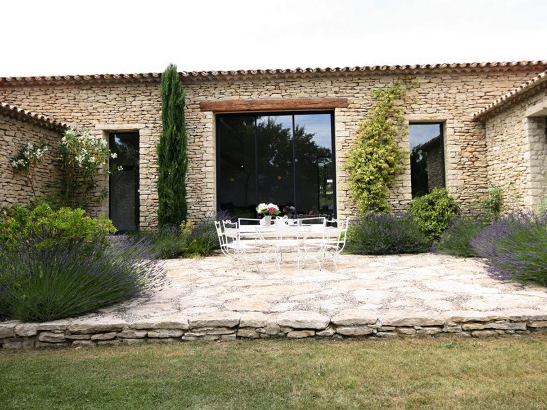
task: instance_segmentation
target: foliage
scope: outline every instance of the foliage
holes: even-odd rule
[[[10,158],[10,163],[16,172],[23,174],[29,173],[32,166],[43,162],[45,158],[45,154],[49,151],[49,147],[45,143],[41,142],[37,143],[29,143],[18,151],[16,155]]]
[[[449,226],[454,215],[460,212],[460,208],[453,197],[449,195],[445,188],[437,188],[432,190],[429,194],[419,197],[414,198],[410,204],[409,212],[413,215],[415,222],[422,231],[432,239],[440,237],[443,231]]]
[[[157,148],[158,164],[158,197],[159,201],[158,218],[160,226],[177,226],[187,218],[186,188],[186,175],[188,163],[187,150],[187,139],[184,114],[185,94],[180,83],[176,66],[170,64],[161,77],[162,115],[162,130]]]
[[[489,219],[494,220],[499,218],[503,210],[504,204],[504,196],[506,192],[512,184],[511,184],[506,188],[494,186],[491,186],[488,191],[488,198],[480,203],[481,208],[487,215]]]
[[[411,215],[407,214],[398,214],[368,213],[361,216],[355,223],[351,224],[348,230],[348,236],[347,249],[350,253],[359,254],[370,254],[377,255],[390,254],[427,252],[431,245],[431,240],[419,230]]]
[[[471,240],[488,224],[488,220],[481,216],[467,216],[461,215],[453,219],[451,224],[443,233],[439,241],[434,244],[434,251],[443,254],[465,257],[472,257],[477,256],[471,244]]]
[[[66,131],[59,145],[59,158],[60,166],[64,174],[63,184],[61,192],[65,202],[65,204],[73,208],[80,207],[85,208],[86,204],[85,198],[87,193],[93,191],[97,186],[94,178],[99,175],[104,166],[108,164],[109,159],[112,154],[108,148],[105,140],[101,138],[96,138],[92,136],[89,130],[83,129],[70,128]],[[104,189],[98,199],[104,199],[108,193]]]
[[[124,241],[119,237],[114,245],[103,251],[100,234],[95,235],[97,240],[91,242],[91,250],[86,242],[77,242],[67,249],[60,246],[42,247],[44,241],[55,243],[59,239],[54,231],[48,231],[46,236],[32,232],[26,236],[26,241],[13,251],[0,243],[0,316],[28,322],[42,322],[85,314],[145,294],[148,289],[161,278],[161,266],[154,260],[149,247],[143,242]]]
[[[103,250],[107,247],[108,243],[107,235],[115,231],[111,221],[101,216],[96,219],[88,217],[82,209],[61,208],[54,212],[49,205],[42,203],[30,211],[19,206],[12,209],[5,215],[0,215],[0,243],[4,244],[7,250],[15,251],[19,248],[29,248],[29,243],[41,250],[50,250],[54,248],[69,251],[73,248],[77,248],[84,253],[95,251],[97,247]]]
[[[15,172],[26,175],[29,181],[34,198],[36,195],[33,180],[32,166],[42,163],[45,159],[45,155],[49,151],[49,147],[44,142],[34,143],[29,142],[18,151],[16,155],[10,158],[10,163]]]
[[[493,277],[503,280],[514,280],[523,282],[532,281],[547,287],[547,253],[544,246],[547,242],[547,215],[539,216],[531,212],[511,213],[495,221],[481,231],[471,242],[474,250],[478,256],[485,258],[488,264],[490,273]]]
[[[193,257],[210,255],[212,251],[219,248],[218,238],[214,224],[213,218],[205,218],[196,224],[186,221],[179,226],[165,226],[161,227],[156,231],[141,231],[133,233],[131,236],[139,238],[146,238],[152,245],[159,258],[168,259],[179,257]],[[224,212],[220,212],[217,216],[217,220],[222,220],[229,219],[229,215]]]
[[[404,170],[402,163],[407,158],[408,152],[400,148],[396,141],[408,133],[408,127],[405,123],[402,107],[396,106],[396,102],[405,97],[407,89],[411,86],[408,81],[396,81],[392,86],[374,91],[374,97],[376,101],[372,116],[359,124],[358,133],[355,146],[351,149],[345,167],[349,172],[349,183],[353,197],[357,203],[361,212],[374,211],[384,212],[388,210],[387,198],[388,188]]]

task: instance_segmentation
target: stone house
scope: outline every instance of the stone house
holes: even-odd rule
[[[374,103],[373,92],[401,78],[413,78],[419,85],[410,90],[402,103],[410,126],[410,135],[400,137],[400,146],[410,151],[417,146],[435,147],[435,161],[420,164],[425,186],[445,186],[465,208],[473,206],[486,195],[490,185],[509,187],[507,194],[511,208],[538,206],[547,191],[547,144],[545,136],[547,110],[546,79],[547,61],[509,63],[446,64],[313,69],[180,72],[180,78],[186,93],[186,117],[189,163],[187,179],[189,219],[199,219],[225,208],[237,215],[252,215],[257,202],[272,202],[295,209],[296,214],[314,212],[341,217],[355,214],[357,210],[348,190],[348,175],[343,166],[357,133],[359,122],[366,118]],[[141,74],[0,78],[0,130],[11,127],[7,138],[0,139],[2,172],[0,207],[27,200],[28,190],[9,188],[16,178],[6,164],[17,148],[36,137],[30,130],[38,126],[29,120],[6,127],[5,122],[21,121],[5,113],[18,112],[35,119],[41,114],[48,124],[73,125],[90,129],[98,138],[105,138],[113,149],[122,152],[124,172],[106,177],[102,182],[109,187],[109,198],[90,210],[111,217],[116,226],[124,228],[154,228],[157,224],[157,177],[156,148],[161,130],[160,73]],[[404,209],[412,199],[414,185],[420,178],[411,178],[414,168],[409,155],[405,172],[390,191],[389,202],[392,209]],[[53,130],[42,127],[49,136]]]

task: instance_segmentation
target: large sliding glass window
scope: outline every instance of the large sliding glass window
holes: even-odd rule
[[[444,152],[443,131],[443,123],[411,123],[409,129],[410,144],[411,152],[410,156],[411,168],[411,177],[412,197],[422,196],[428,193],[435,188],[445,188],[445,182]]]
[[[270,202],[277,204],[281,210],[286,207],[294,207],[294,214],[319,214],[331,216],[335,214],[334,165],[332,113],[282,113],[277,115],[273,114],[241,114],[219,115],[217,119],[218,179],[218,193],[219,209],[229,211],[235,216],[255,217],[257,203]]]

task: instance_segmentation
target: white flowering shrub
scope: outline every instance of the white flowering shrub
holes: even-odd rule
[[[69,202],[71,206],[85,206],[81,202],[82,197],[77,198],[79,194],[84,194],[88,192],[92,192],[97,186],[93,179],[104,170],[110,157],[115,158],[116,154],[110,152],[104,139],[93,137],[89,130],[83,129],[69,128],[65,133],[59,146],[59,161],[65,176],[64,180],[63,195]],[[103,198],[106,196],[106,190],[103,190],[99,198]]]
[[[10,158],[10,163],[16,173],[27,174],[31,171],[31,167],[36,164],[42,163],[44,161],[45,155],[48,152],[49,148],[46,144],[42,142],[36,143],[29,143],[21,148],[16,155]]]

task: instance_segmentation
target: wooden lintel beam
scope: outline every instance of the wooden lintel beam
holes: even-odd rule
[[[224,101],[200,102],[200,111],[210,111],[219,113],[226,112],[264,111],[309,110],[316,110],[340,108],[348,108],[348,98],[315,98],[313,99],[296,99],[274,100],[234,100]]]

